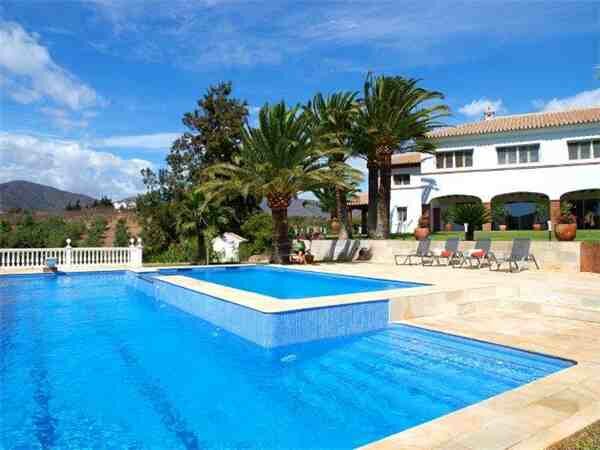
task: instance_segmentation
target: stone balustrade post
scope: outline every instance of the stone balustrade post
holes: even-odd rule
[[[142,267],[143,263],[143,249],[142,240],[139,236],[137,239],[137,255],[136,266],[138,267]]]
[[[70,238],[66,239],[65,256],[65,265],[68,267],[72,265],[72,248],[70,244],[72,242]]]

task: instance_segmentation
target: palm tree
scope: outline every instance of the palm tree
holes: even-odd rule
[[[219,202],[211,201],[200,191],[193,191],[184,193],[177,212],[176,219],[176,226],[177,230],[181,235],[186,236],[195,237],[197,241],[197,248],[196,261],[201,262],[210,263],[209,258],[209,252],[207,244],[207,235],[210,230],[227,224],[234,215],[234,211],[229,207],[221,205]]]
[[[205,173],[211,179],[198,188],[210,195],[253,195],[261,199],[266,197],[273,219],[273,247],[272,261],[276,263],[285,263],[289,262],[290,245],[288,230],[287,211],[291,201],[299,192],[310,191],[329,185],[348,187],[346,182],[347,174],[356,174],[353,169],[343,163],[330,163],[327,158],[332,154],[324,150],[311,141],[311,132],[306,115],[299,113],[299,107],[289,108],[282,102],[271,106],[267,104],[260,110],[258,128],[244,127],[242,135],[242,145],[239,157],[239,164],[219,164],[209,167]]]
[[[347,92],[339,92],[326,97],[319,93],[307,105],[304,110],[311,123],[313,134],[313,141],[316,145],[320,146],[327,152],[331,152],[330,163],[343,163],[352,155],[353,151],[351,144],[352,131],[358,111],[358,105],[356,101],[357,93]],[[341,226],[338,239],[348,239],[352,233],[352,226],[348,211],[347,203],[348,191],[337,184],[335,188],[336,216]]]
[[[433,144],[427,140],[427,132],[442,125],[437,119],[448,114],[448,108],[444,105],[423,106],[428,102],[445,98],[440,92],[426,90],[417,86],[420,80],[384,76],[374,77],[369,73],[365,82],[362,103],[358,120],[358,126],[366,136],[371,145],[369,147],[371,168],[375,159],[379,170],[379,182],[377,200],[377,225],[376,236],[380,238],[388,238],[390,231],[391,158],[394,152],[402,147],[409,148],[414,151],[433,151]]]

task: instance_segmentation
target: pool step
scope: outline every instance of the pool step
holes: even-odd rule
[[[488,285],[448,290],[433,290],[390,298],[390,321],[398,321],[437,315],[459,315],[483,311],[495,308],[494,300],[518,295],[518,288]]]

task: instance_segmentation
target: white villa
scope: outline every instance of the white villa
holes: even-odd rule
[[[539,113],[495,117],[493,112],[487,112],[482,121],[437,130],[430,135],[437,145],[436,155],[425,155],[414,153],[397,154],[393,156],[391,211],[392,233],[412,232],[422,214],[429,215],[432,230],[437,231],[444,227],[443,212],[452,204],[479,200],[489,208],[497,201],[504,203],[510,213],[508,227],[514,229],[531,229],[534,220],[535,202],[547,201],[551,218],[558,216],[561,200],[568,200],[573,205],[579,228],[600,228],[600,107],[561,112]],[[350,204],[355,210],[367,203],[367,194],[361,194]],[[494,224],[486,224],[485,228],[490,229]]]

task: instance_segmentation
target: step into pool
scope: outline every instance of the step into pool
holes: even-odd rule
[[[211,448],[280,449],[345,449],[362,445],[430,420],[571,366],[571,362],[412,327],[396,325],[354,336],[265,349],[157,299],[132,286],[130,273],[90,273],[77,275],[13,277],[0,277],[0,448],[149,448],[190,449]]]

